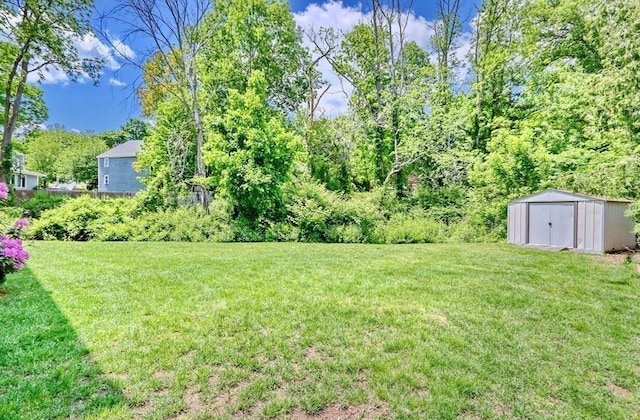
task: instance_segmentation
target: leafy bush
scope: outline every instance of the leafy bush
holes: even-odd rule
[[[379,227],[377,233],[379,242],[392,244],[411,243],[431,243],[444,241],[446,234],[446,226],[442,223],[435,220],[425,212],[419,210],[415,210],[408,214],[396,214],[392,215],[389,221]]]
[[[193,242],[212,241],[221,242],[234,240],[233,230],[226,216],[213,211],[209,214],[197,207],[183,207],[176,209],[171,209],[150,213],[142,213],[135,219],[131,228],[130,240],[135,241],[182,241]]]
[[[68,199],[66,196],[48,194],[39,190],[32,198],[22,201],[19,205],[24,211],[24,216],[31,218],[40,218],[43,211],[49,210],[58,207]]]
[[[21,217],[23,212],[21,208],[17,207],[0,207],[0,230],[4,230],[14,225],[15,220]]]
[[[230,241],[234,238],[226,204],[222,202],[213,203],[209,214],[196,207],[184,207],[153,212],[140,212],[137,201],[125,198],[113,199],[94,199],[87,196],[69,200],[56,209],[43,212],[41,219],[36,221],[29,231],[29,236],[34,239],[49,239],[82,241],[91,240],[118,241]]]
[[[305,242],[355,242],[360,243],[375,242],[375,232],[377,224],[383,221],[382,212],[365,196],[354,196],[350,201],[336,193],[328,191],[321,185],[314,183],[298,183],[288,208],[290,222],[297,232],[297,240]]]
[[[123,198],[115,199],[94,199],[87,196],[83,196],[65,202],[57,208],[44,211],[40,219],[35,222],[29,232],[29,236],[34,239],[49,239],[83,241],[98,239],[115,225],[132,220],[130,214],[135,204],[132,200]]]

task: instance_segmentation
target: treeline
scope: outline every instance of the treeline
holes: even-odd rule
[[[138,161],[139,168],[150,168],[146,192],[138,199],[140,212],[174,211],[196,191],[203,209],[225,209],[233,240],[278,239],[377,242],[391,242],[381,231],[396,222],[415,230],[421,219],[441,236],[469,241],[494,240],[505,237],[508,200],[548,187],[640,200],[640,38],[638,34],[640,3],[621,0],[484,0],[473,22],[463,24],[459,0],[439,1],[428,50],[407,37],[408,14],[402,1],[372,0],[366,20],[344,35],[329,28],[303,33],[297,28],[287,2],[260,0],[218,0],[212,8],[193,8],[194,13],[171,13],[168,9],[141,10],[135,1],[120,0],[118,12],[127,14],[132,30],[158,41],[159,50],[142,65],[145,86],[138,91],[145,115],[155,120]],[[317,65],[326,61],[348,86],[348,108],[342,116],[324,116],[321,102],[328,92]],[[471,49],[464,61],[455,55],[461,41],[471,38]],[[167,24],[178,38],[162,36]],[[176,2],[187,8],[201,2]],[[153,25],[158,16],[163,16],[162,25]]]
[[[165,78],[163,63],[179,62],[184,55],[160,53],[145,65],[146,88],[140,96],[146,113],[156,119],[156,126],[147,141],[139,165],[153,168],[147,200],[160,208],[173,205],[182,193],[200,187],[229,202],[233,220],[260,233],[264,227],[292,216],[284,209],[298,198],[284,193],[290,183],[314,183],[348,198],[360,193],[382,194],[389,214],[418,208],[446,226],[457,224],[464,240],[504,238],[507,201],[549,186],[585,193],[639,199],[640,183],[637,147],[640,140],[640,38],[634,29],[640,17],[639,2],[576,0],[485,0],[472,25],[472,44],[464,72],[455,53],[464,31],[458,2],[440,0],[429,51],[406,37],[408,17],[399,2],[372,1],[370,17],[342,36],[328,28],[304,35],[297,31],[287,4],[281,2],[225,0],[204,16],[200,30],[205,41],[195,58],[195,72],[182,78]],[[326,59],[338,75],[353,87],[346,114],[333,118],[323,117],[320,100],[327,91],[316,66]],[[302,46],[305,35],[314,43],[311,52]]]

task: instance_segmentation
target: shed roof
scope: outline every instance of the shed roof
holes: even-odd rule
[[[596,196],[592,196],[556,189],[548,189],[517,199],[511,201],[514,202],[564,202],[587,201],[614,202],[630,203],[632,201],[624,199],[602,197]]]
[[[137,153],[141,150],[143,141],[137,140],[131,140],[119,145],[97,156],[97,158],[107,158],[130,157],[135,157]]]

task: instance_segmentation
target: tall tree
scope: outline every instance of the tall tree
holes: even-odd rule
[[[256,229],[264,228],[261,223],[276,220],[283,215],[283,206],[282,186],[289,179],[295,150],[300,144],[299,138],[286,128],[283,115],[269,107],[266,80],[260,70],[255,70],[249,79],[247,88],[243,94],[233,88],[229,93],[227,110],[212,133],[205,157],[208,164],[216,175],[215,180],[218,191],[231,200],[235,217]]]
[[[328,54],[338,38],[326,36],[322,39],[314,38],[315,48],[328,59],[335,71],[355,88],[349,100],[350,108],[373,145],[362,144],[356,147],[355,157],[374,156],[375,175],[368,184],[387,184],[394,179],[398,187],[402,188],[405,178],[402,174],[404,169],[421,159],[424,154],[420,135],[416,133],[425,120],[425,109],[429,100],[429,86],[433,84],[433,68],[428,59],[428,54],[415,43],[407,41],[407,26],[410,19],[412,1],[391,0],[387,2],[380,0],[372,0],[371,19],[358,25],[345,36],[334,54]]]
[[[3,103],[3,135],[0,147],[0,181],[6,181],[10,168],[10,142],[20,118],[22,101],[28,88],[27,84],[29,75],[34,74],[43,79],[46,68],[53,67],[63,70],[72,80],[85,74],[97,81],[102,65],[102,59],[84,59],[80,57],[74,43],[92,31],[89,21],[93,1],[89,0],[7,0],[0,2],[0,54],[2,54],[0,73],[4,82]]]
[[[527,0],[486,0],[478,11],[475,27],[475,36],[473,44],[472,60],[473,70],[475,74],[475,81],[472,88],[476,103],[471,134],[474,139],[474,146],[481,151],[486,151],[486,145],[491,137],[495,118],[505,117],[514,105],[518,90],[523,85],[521,67],[524,63],[519,58],[517,54],[523,35],[522,27],[523,11]]]
[[[211,0],[167,0],[163,2],[152,0],[118,0],[111,12],[102,18],[102,34],[107,34],[107,26],[110,21],[115,21],[128,28],[124,39],[131,37],[144,38],[141,42],[151,46],[139,61],[130,57],[129,62],[145,72],[146,89],[141,90],[143,104],[145,95],[165,95],[179,102],[188,112],[196,137],[196,172],[191,182],[199,191],[200,205],[208,210],[209,201],[206,183],[207,173],[202,154],[205,137],[202,106],[200,98],[200,74],[198,70],[198,63],[201,54],[211,35],[202,24],[207,13],[211,11],[213,5]],[[155,66],[162,71],[151,71],[148,66]]]

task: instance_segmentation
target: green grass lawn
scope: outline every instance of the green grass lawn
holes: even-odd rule
[[[499,245],[411,245],[397,246],[294,244],[48,243],[31,243],[32,257],[25,271],[10,275],[0,298],[0,418],[223,418],[227,417],[300,418],[317,415],[327,418],[628,418],[640,417],[640,281],[633,266],[572,253],[556,253]]]

